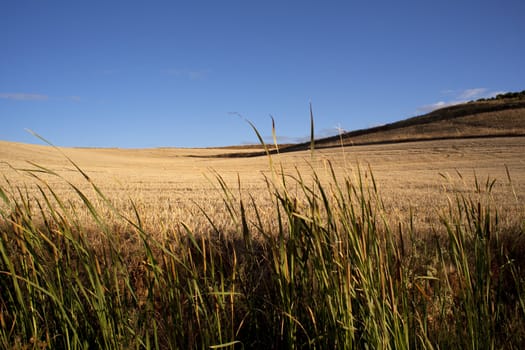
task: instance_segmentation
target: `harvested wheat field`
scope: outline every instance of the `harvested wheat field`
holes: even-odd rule
[[[281,152],[262,149],[257,157],[254,148],[186,149],[79,149],[0,142],[0,202],[0,344],[5,348],[200,348],[462,348],[477,349],[490,344],[504,348],[516,348],[525,341],[525,157],[525,136],[490,136],[333,147]]]
[[[155,236],[183,221],[196,232],[206,230],[207,222],[197,206],[201,208],[220,225],[227,225],[222,191],[215,176],[220,175],[235,194],[245,198],[251,196],[262,209],[272,210],[265,178],[271,177],[269,158],[265,156],[253,157],[219,158],[215,156],[240,152],[226,149],[68,149],[57,150],[51,147],[0,142],[0,158],[5,162],[1,165],[3,174],[15,185],[30,184],[34,182],[28,175],[14,169],[36,169],[32,163],[56,172],[59,176],[43,176],[59,196],[75,202],[80,200],[64,180],[70,181],[86,191],[90,186],[66,156],[85,172],[119,210],[132,214],[129,202],[133,201],[140,213],[145,227]],[[298,174],[307,179],[315,172],[323,182],[331,181],[330,164],[339,179],[346,177],[357,181],[358,168],[363,172],[372,172],[391,219],[406,218],[412,207],[416,226],[427,233],[440,211],[445,207],[453,189],[468,193],[474,191],[474,183],[496,180],[492,192],[506,221],[523,215],[523,202],[525,195],[525,136],[469,139],[440,140],[377,145],[334,147],[311,151],[302,151],[272,155],[273,166],[280,172],[282,167],[285,174],[296,178]]]

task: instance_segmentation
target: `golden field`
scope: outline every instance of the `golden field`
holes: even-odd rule
[[[209,149],[79,149],[0,142],[0,219],[0,348],[39,348],[176,349],[181,348],[381,348],[385,349],[486,348],[520,348],[525,340],[525,206],[525,136],[503,136],[337,147],[253,157],[254,147]]]
[[[81,202],[64,179],[71,182],[91,194],[89,184],[68,160],[66,155],[85,172],[117,208],[129,215],[133,214],[131,200],[135,204],[148,231],[156,235],[177,228],[181,220],[195,232],[210,229],[201,209],[225,230],[231,224],[223,204],[224,195],[214,174],[220,174],[233,193],[247,199],[252,196],[262,211],[273,210],[264,176],[272,177],[268,156],[252,157],[220,158],[215,156],[229,153],[239,153],[239,149],[184,149],[168,148],[146,149],[109,149],[63,148],[59,150],[49,146],[30,145],[0,141],[0,168],[3,176],[14,185],[28,185],[31,192],[34,179],[26,173],[15,169],[36,169],[35,164],[56,172],[61,178],[45,174],[39,174],[61,198],[69,198],[72,204]],[[273,166],[280,172],[281,166],[286,175],[308,179],[313,170],[321,177],[331,178],[329,167],[333,167],[337,177],[348,177],[357,181],[358,166],[363,174],[371,170],[386,206],[386,213],[390,221],[405,221],[411,209],[416,228],[426,232],[438,225],[440,210],[447,206],[447,201],[453,190],[474,192],[474,180],[484,183],[488,180],[496,180],[492,193],[496,200],[502,219],[511,221],[523,216],[525,193],[525,137],[499,137],[413,142],[377,145],[336,147],[317,150],[312,154],[309,150],[272,155]]]
[[[522,348],[525,338],[525,108],[524,92],[440,109],[423,116],[301,144],[280,146],[280,152],[259,146],[239,146],[211,149],[109,149],[61,148],[0,141],[0,348],[83,349],[297,348],[346,349]]]

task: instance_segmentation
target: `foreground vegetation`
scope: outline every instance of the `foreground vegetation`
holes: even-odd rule
[[[0,343],[3,348],[116,348],[407,348],[517,348],[525,342],[525,290],[523,225],[506,226],[499,223],[498,206],[490,197],[494,181],[475,182],[474,194],[453,193],[448,210],[437,214],[446,233],[419,237],[409,221],[392,225],[370,170],[360,171],[352,178],[338,179],[334,171],[330,183],[322,183],[314,172],[307,178],[302,172],[287,176],[271,163],[272,172],[265,181],[274,209],[273,228],[261,219],[255,199],[244,192],[241,183],[237,189],[230,189],[218,173],[216,181],[223,192],[225,213],[238,229],[224,233],[209,216],[209,231],[194,232],[182,222],[179,231],[169,232],[161,240],[144,229],[138,209],[132,218],[121,214],[82,170],[77,168],[102,202],[118,217],[123,227],[140,239],[140,246],[130,249],[114,231],[116,223],[107,219],[75,184],[69,184],[90,214],[96,230],[86,228],[76,215],[77,208],[59,197],[41,176],[53,176],[53,171],[40,167],[27,171],[39,181],[39,196],[23,187],[8,184],[1,188],[0,283]]]

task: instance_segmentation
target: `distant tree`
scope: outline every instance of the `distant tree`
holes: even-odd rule
[[[524,98],[525,96],[525,89],[524,91],[518,92],[510,92],[502,94],[499,94],[493,98],[491,99],[498,99],[496,100],[507,99],[517,99]]]
[[[497,100],[512,99],[525,99],[525,90],[524,90],[520,92],[509,92],[501,94],[499,94],[491,98],[481,98],[475,101],[478,101],[476,102],[491,101]]]

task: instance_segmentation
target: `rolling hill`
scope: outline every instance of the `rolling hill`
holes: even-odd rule
[[[525,137],[525,90],[518,93],[503,94],[491,99],[484,99],[438,109],[426,114],[371,128],[347,132],[343,134],[315,140],[315,149],[324,149],[345,146],[345,147],[421,141],[456,139],[507,137]],[[262,145],[240,145],[227,147],[192,149],[163,148],[153,149],[93,149],[71,148],[68,152],[80,159],[92,157],[94,151],[98,158],[118,163],[121,157],[133,156],[134,159],[149,159],[167,157],[218,158],[237,158],[262,156],[266,154]],[[10,162],[22,159],[31,159],[48,160],[57,158],[57,152],[49,147],[0,141],[0,160]],[[312,142],[303,143],[279,145],[279,152],[284,153],[309,150]],[[271,154],[277,152],[274,145],[268,145]]]
[[[375,127],[347,132],[343,134],[315,140],[315,148],[322,148],[346,146],[366,145],[430,140],[512,136],[525,136],[525,90],[521,92],[503,94],[491,99],[482,99],[439,109],[423,115]],[[311,147],[311,141],[297,144],[280,146],[279,153],[306,150]],[[243,157],[265,155],[263,151],[220,154],[219,157]],[[275,153],[276,149],[270,152]]]

